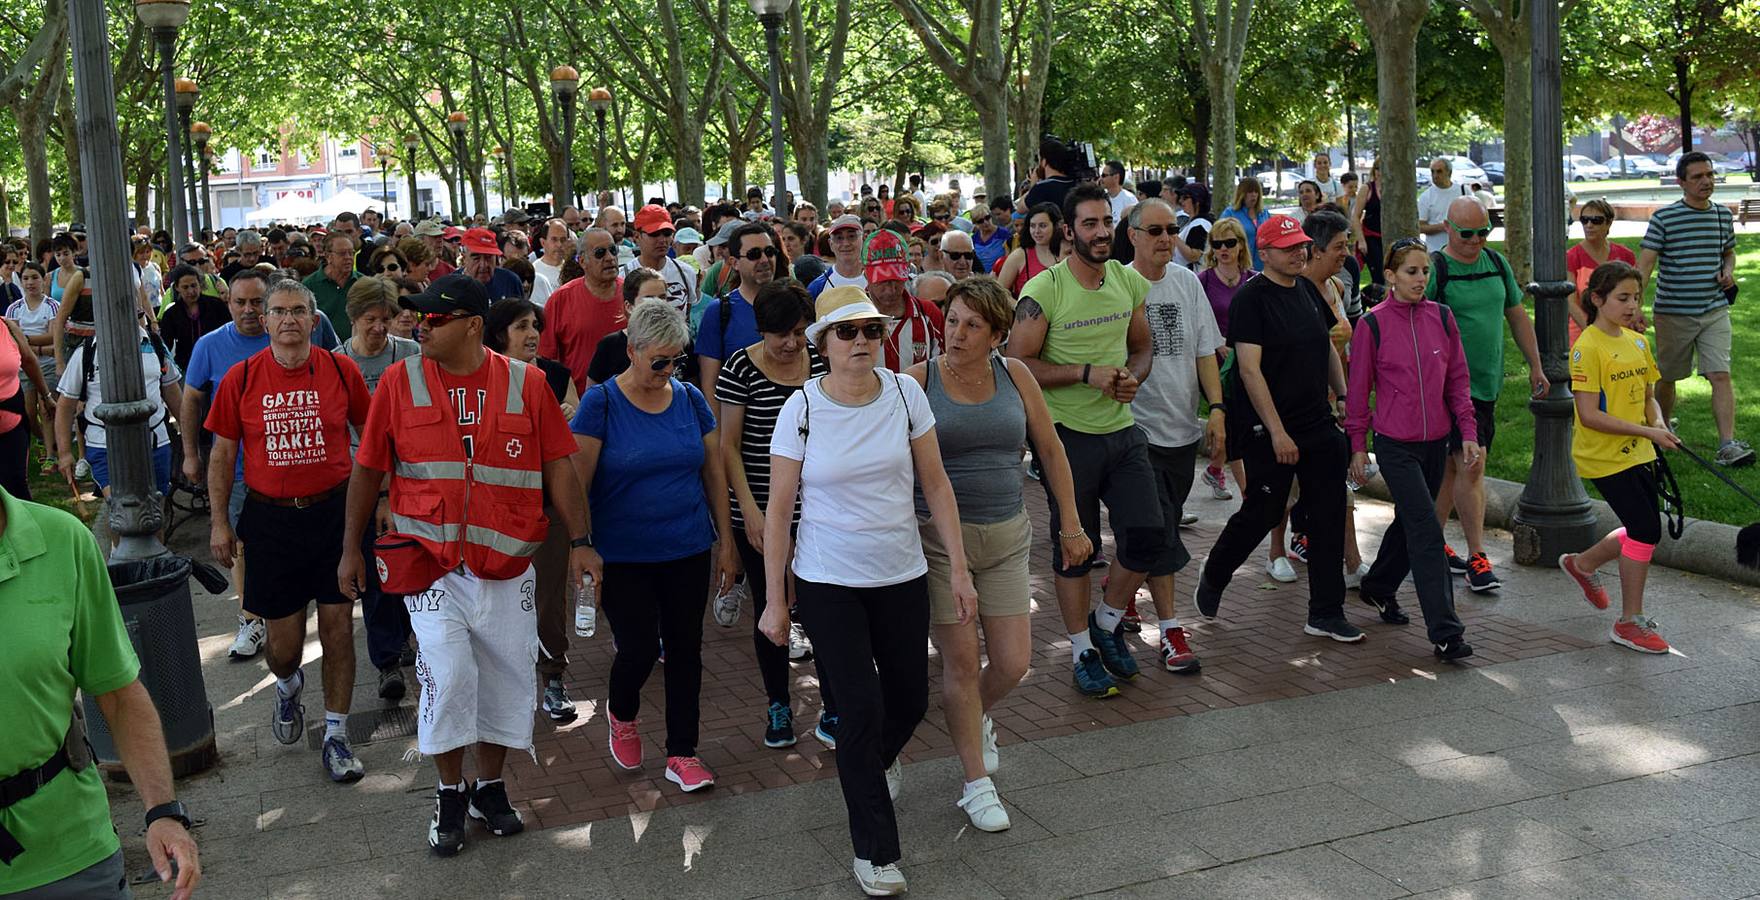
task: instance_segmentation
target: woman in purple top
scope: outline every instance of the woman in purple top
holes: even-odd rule
[[[1219,328],[1225,339],[1228,333],[1228,314],[1235,293],[1241,285],[1258,273],[1241,263],[1247,254],[1245,230],[1238,220],[1222,216],[1214,223],[1203,259],[1204,267],[1199,276]],[[1227,475],[1214,458],[1204,472],[1203,481],[1210,488],[1213,499],[1224,500],[1233,499],[1226,485]],[[1226,347],[1218,352],[1218,364],[1226,363],[1229,351]]]

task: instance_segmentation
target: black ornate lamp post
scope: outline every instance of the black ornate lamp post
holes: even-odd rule
[[[768,55],[768,85],[770,104],[773,184],[771,194],[771,207],[781,214],[782,202],[786,189],[785,155],[781,119],[781,95],[779,81],[781,62],[779,47],[779,29],[792,0],[748,0],[748,4],[764,28]]]
[[[466,187],[465,133],[467,128],[468,118],[467,114],[461,111],[454,111],[447,115],[446,126],[453,139],[455,163],[455,176],[454,180],[456,197],[453,213],[454,221],[462,221],[464,212]]]
[[[506,150],[504,146],[497,145],[490,151],[496,162],[495,176],[500,180],[503,208],[513,205],[512,200],[511,183],[508,176]]]
[[[196,179],[191,131],[191,116],[193,108],[200,95],[199,88],[194,80],[186,78],[177,78],[174,84],[175,102],[182,135],[183,164],[186,172],[184,183],[187,195],[187,206],[191,232],[199,231],[201,227],[197,218]]]
[[[200,161],[197,176],[200,186],[200,202],[197,207],[199,214],[195,217],[203,230],[213,229],[214,225],[211,209],[211,195],[208,175],[209,163],[209,143],[212,137],[212,128],[205,122],[197,121],[190,124],[190,134],[194,144],[195,153]]]
[[[402,141],[405,152],[403,161],[408,180],[408,193],[406,211],[408,218],[413,221],[418,215],[417,209],[418,195],[416,164],[416,151],[419,145],[419,140],[415,134],[411,133],[403,136]]]
[[[1561,85],[1558,3],[1542,2],[1529,5],[1532,25],[1533,169],[1533,247],[1535,282],[1527,286],[1534,299],[1538,340],[1543,369],[1552,387],[1544,396],[1530,400],[1529,406],[1535,417],[1535,440],[1530,472],[1512,521],[1516,560],[1526,565],[1550,565],[1561,553],[1581,551],[1595,540],[1595,516],[1570,454],[1574,404],[1569,386],[1566,298],[1575,290],[1564,271],[1565,225],[1558,211],[1565,207],[1563,185]]]
[[[606,117],[612,101],[612,93],[606,87],[597,87],[590,92],[588,104],[595,114],[597,133],[597,191],[602,194],[608,191],[608,169],[606,149]]]
[[[388,159],[392,150],[389,145],[375,142],[374,149],[376,160],[381,172],[381,200],[386,206],[385,218],[390,219],[392,215],[390,208],[391,203],[388,184]]]
[[[579,87],[579,73],[573,66],[560,65],[552,69],[550,76],[551,90],[558,104],[563,134],[562,161],[562,182],[564,189],[563,195],[554,197],[554,214],[559,215],[563,207],[575,204],[575,172],[573,163],[576,99]]]
[[[174,69],[178,31],[188,19],[190,8],[189,0],[135,0],[135,11],[140,22],[151,31],[157,44],[163,93],[167,154],[167,179],[164,190],[168,196],[172,232],[178,248],[189,242],[188,213],[184,206],[184,197],[180,172],[181,161],[180,132],[177,116]]]

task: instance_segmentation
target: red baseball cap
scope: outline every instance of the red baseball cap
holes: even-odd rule
[[[465,233],[458,226],[445,226],[443,233],[443,238],[449,240],[457,240]]]
[[[493,232],[486,228],[472,228],[463,233],[461,244],[464,250],[474,253],[497,256],[503,255]]]
[[[1291,216],[1280,214],[1271,216],[1257,228],[1257,247],[1262,250],[1272,248],[1288,248],[1312,242],[1299,222]]]
[[[633,224],[637,231],[644,234],[653,234],[660,231],[675,231],[675,227],[671,216],[663,206],[656,204],[649,204],[640,208],[635,215]]]
[[[889,281],[909,281],[910,271],[904,242],[898,234],[886,229],[880,229],[868,240],[864,260],[864,274],[868,283],[873,284]]]

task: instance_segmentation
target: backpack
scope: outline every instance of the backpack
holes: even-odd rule
[[[798,431],[802,438],[803,460],[806,441],[810,432],[810,396],[805,389],[807,385],[803,384],[801,390],[804,408],[800,425]],[[914,430],[914,422],[909,409],[908,402],[902,393],[901,378],[906,377],[895,373],[889,372],[903,408],[906,414],[907,428],[907,445]],[[821,381],[821,388],[823,391],[822,380],[825,376],[817,376]],[[875,372],[882,371],[876,368]]]
[[[81,381],[77,398],[81,405],[79,420],[83,427],[104,427],[92,417],[86,403],[89,384],[95,372],[96,335],[83,339],[77,346],[84,349],[81,355]],[[157,331],[150,330],[146,333],[162,373],[169,370],[168,361],[169,352]],[[161,413],[157,421],[148,421],[149,429],[156,428],[169,413],[161,406]],[[145,385],[147,396],[151,398],[155,385]]]
[[[1430,257],[1431,267],[1436,279],[1435,296],[1430,298],[1440,305],[1448,305],[1444,299],[1446,286],[1451,279],[1448,267],[1448,259],[1443,251],[1431,251]],[[1490,257],[1494,263],[1492,272],[1481,272],[1455,277],[1455,280],[1474,281],[1496,276],[1501,280],[1507,279],[1510,274],[1509,264],[1498,251],[1487,248],[1483,252]]]
[[[1366,311],[1358,321],[1367,324],[1371,333],[1373,349],[1378,350],[1381,335],[1378,321],[1372,311]],[[1448,307],[1437,303],[1442,311],[1442,321],[1446,335],[1451,338],[1455,338],[1455,325],[1452,310]]]

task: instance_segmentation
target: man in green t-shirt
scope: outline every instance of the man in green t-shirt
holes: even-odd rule
[[[110,817],[105,787],[84,751],[83,732],[68,740],[77,689],[94,698],[108,725],[125,768],[148,811],[146,845],[162,881],[172,878],[172,860],[177,865],[175,898],[187,898],[201,877],[198,855],[182,805],[175,802],[169,761],[157,712],[138,676],[139,666],[103,560],[91,532],[79,520],[62,511],[15,498],[0,489],[0,612],[7,624],[0,637],[0,717],[0,780],[0,896],[29,891],[55,898],[129,898],[118,836]]]
[[[1100,504],[1104,500],[1113,526],[1119,565],[1107,583],[1103,603],[1090,612],[1092,560],[1063,560],[1059,538],[1068,526],[1060,522],[1056,500],[1050,496],[1052,472],[1043,473],[1051,505],[1052,555],[1059,606],[1072,646],[1075,685],[1085,694],[1103,698],[1117,694],[1116,680],[1132,680],[1139,672],[1123,635],[1122,621],[1127,605],[1157,559],[1166,536],[1158,496],[1143,431],[1135,426],[1130,404],[1151,367],[1153,348],[1145,304],[1150,285],[1142,275],[1110,258],[1114,228],[1110,198],[1100,186],[1088,182],[1071,188],[1063,201],[1065,235],[1075,249],[1068,259],[1036,275],[1023,287],[1006,353],[1023,361],[1040,384],[1069,461],[1081,529],[1096,548],[1100,540]]]
[[[1541,396],[1550,388],[1539,357],[1533,324],[1522,302],[1522,293],[1507,259],[1485,246],[1491,228],[1485,208],[1472,196],[1458,198],[1448,206],[1446,222],[1447,246],[1434,254],[1426,296],[1450,308],[1456,321],[1468,365],[1479,443],[1484,452],[1475,465],[1458,473],[1454,454],[1450,456],[1435,507],[1445,528],[1450,512],[1457,507],[1470,555],[1464,560],[1445,544],[1450,570],[1466,577],[1469,589],[1479,593],[1502,587],[1483,550],[1484,470],[1495,433],[1495,413],[1504,378],[1504,328],[1506,323],[1529,367],[1532,396]]]

